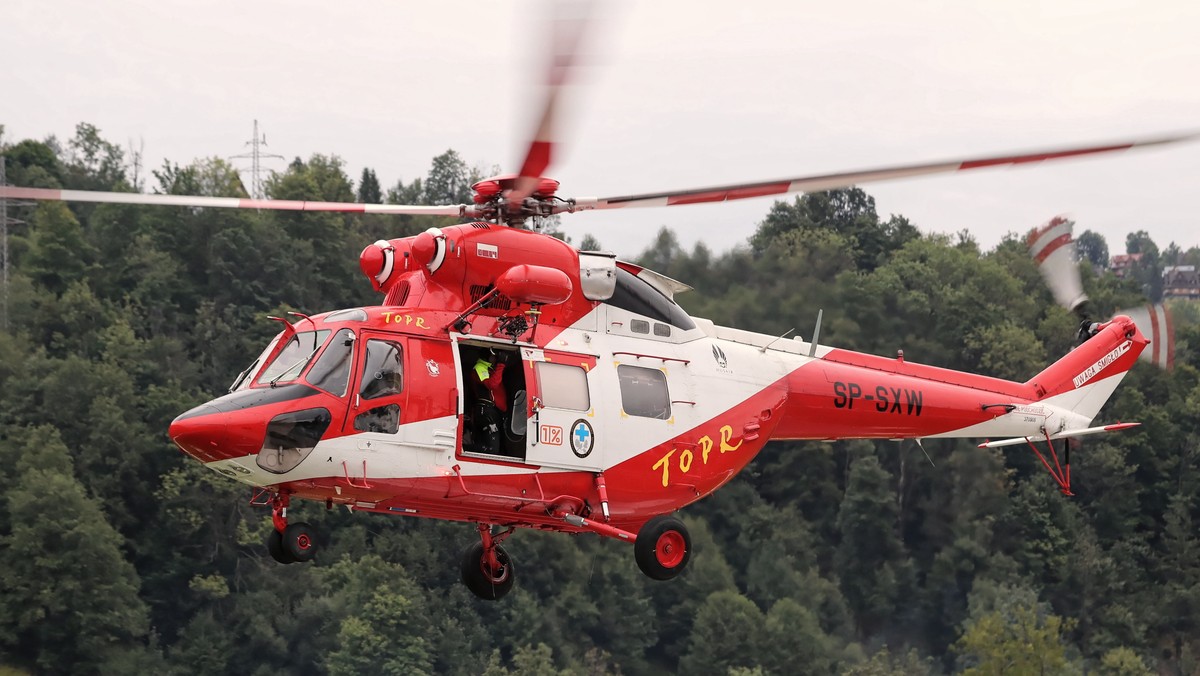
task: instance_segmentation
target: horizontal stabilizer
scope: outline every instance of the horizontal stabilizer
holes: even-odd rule
[[[1136,422],[1120,423],[1102,426],[1071,430],[1065,430],[1049,435],[1037,435],[1029,437],[1022,437],[993,441],[989,441],[979,444],[978,448],[993,448],[1014,445],[1031,442],[1043,441],[1090,435],[1127,429],[1138,426],[1142,423]]]

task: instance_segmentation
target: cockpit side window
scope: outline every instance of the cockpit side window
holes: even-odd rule
[[[346,395],[353,355],[354,333],[348,329],[338,331],[307,374],[306,379],[313,386],[323,389],[336,396],[341,397]]]
[[[253,381],[254,376],[263,363],[273,352],[282,335],[282,332],[276,335],[254,362],[239,374],[229,389],[230,392],[248,388]]]
[[[402,392],[403,384],[402,349],[399,343],[391,340],[369,339],[366,343],[363,370],[359,393],[363,399],[374,399]]]
[[[297,378],[327,339],[331,330],[321,330],[298,333],[292,336],[284,347],[270,364],[257,379],[258,384],[277,384],[281,382],[289,382]]]

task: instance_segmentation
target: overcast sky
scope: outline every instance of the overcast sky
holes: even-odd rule
[[[811,3],[648,0],[606,3],[592,39],[602,57],[570,104],[565,144],[549,174],[561,181],[563,196],[611,196],[1050,147],[1200,128],[1200,3],[1093,0]],[[147,164],[240,154],[258,118],[272,151],[289,158],[318,152],[340,154],[352,179],[368,165],[386,186],[425,174],[431,158],[452,147],[470,163],[514,170],[524,152],[541,75],[542,2],[318,2],[307,0],[100,2],[93,0],[8,0],[0,28],[0,117],[8,140],[71,136],[77,121],[93,122],[112,142],[143,142]],[[1145,228],[1159,245],[1200,246],[1200,222],[1195,205],[1200,168],[1200,142],[1172,147],[1040,166],[867,185],[882,215],[903,214],[928,233],[970,230],[985,248],[1063,212],[1107,237],[1113,253],[1124,251],[1124,233]],[[737,203],[563,216],[566,233],[577,239],[588,232],[625,257],[641,251],[661,225],[673,228],[687,247],[701,239],[718,251],[745,241],[772,203],[764,198]]]

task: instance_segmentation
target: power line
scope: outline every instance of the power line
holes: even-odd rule
[[[264,199],[263,186],[261,159],[285,159],[281,155],[266,153],[261,150],[266,147],[265,135],[260,136],[258,122],[255,118],[253,125],[253,138],[244,145],[251,147],[251,152],[239,155],[231,156],[230,159],[251,159],[251,196],[256,199]]]

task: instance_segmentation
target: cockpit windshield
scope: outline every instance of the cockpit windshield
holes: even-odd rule
[[[317,330],[297,333],[290,338],[283,348],[255,381],[259,384],[269,384],[273,386],[283,382],[289,382],[296,379],[329,337],[331,330]]]
[[[267,358],[271,355],[280,339],[283,334],[281,333],[276,335],[259,356],[244,370],[239,374],[229,389],[230,392],[248,388],[251,384],[254,376]]]

